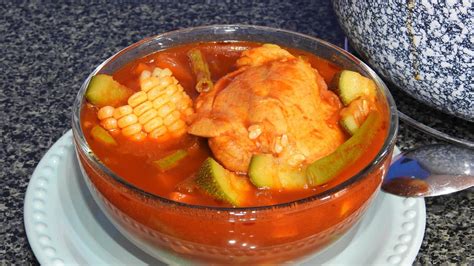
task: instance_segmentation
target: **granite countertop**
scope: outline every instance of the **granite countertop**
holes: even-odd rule
[[[102,4],[92,4],[82,5],[74,3],[24,2],[16,4],[7,1],[0,3],[0,45],[2,53],[0,57],[0,159],[2,170],[0,174],[0,264],[38,264],[28,243],[23,223],[23,201],[28,182],[38,162],[53,143],[71,128],[71,107],[77,91],[85,78],[99,63],[124,47],[145,37],[175,29],[201,25],[239,23],[272,26],[300,32],[321,38],[342,47],[344,37],[328,1],[282,1],[270,1],[263,3],[251,1],[209,1],[205,4],[199,2],[169,3],[162,1],[148,1],[144,3]],[[473,189],[446,196],[426,199],[427,217],[426,233],[415,263],[436,264],[447,262],[472,264],[474,260],[473,249]],[[446,116],[406,99],[403,93],[391,88],[396,96],[399,108],[408,112],[422,113],[420,117],[425,119],[425,123],[447,132],[472,139],[472,125]],[[419,145],[438,141],[401,123],[397,145],[403,150]]]

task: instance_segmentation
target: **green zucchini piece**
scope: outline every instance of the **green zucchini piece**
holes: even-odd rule
[[[346,107],[340,111],[341,118],[339,122],[342,128],[350,135],[354,135],[355,133],[363,123],[367,117],[371,109],[375,109],[375,107],[371,107],[372,103],[367,100],[363,98],[360,98],[353,101]]]
[[[117,145],[117,143],[115,140],[105,129],[98,125],[95,125],[91,130],[91,135],[93,139],[106,145]]]
[[[344,105],[347,106],[353,101],[360,97],[364,97],[364,96],[368,99],[375,99],[376,95],[376,86],[374,82],[370,79],[363,76],[356,72],[347,70],[343,70],[334,77],[331,83],[330,87],[339,97]]]
[[[153,162],[159,169],[159,170],[163,172],[173,168],[177,166],[180,161],[185,158],[188,154],[189,153],[185,150],[181,149],[174,152],[173,153]]]
[[[99,74],[92,77],[90,81],[87,89],[85,95],[86,99],[92,104],[99,107],[108,106],[114,106],[114,107],[126,102],[129,97],[133,92],[132,90],[122,85],[114,80],[112,76],[104,74]]]
[[[336,176],[341,173],[344,168],[353,163],[363,156],[366,150],[369,149],[382,122],[379,112],[371,112],[360,128],[356,131],[354,135],[341,145],[332,153],[314,162],[307,167],[306,171],[306,175],[310,186],[317,186],[326,183]]]
[[[243,206],[247,200],[248,192],[251,189],[251,185],[246,177],[237,175],[227,170],[212,158],[207,158],[204,162],[198,172],[196,178],[196,184],[203,190],[217,199],[225,201],[235,206]]]
[[[256,187],[260,188],[283,189],[295,189],[304,188],[307,184],[305,173],[302,169],[292,167],[284,163],[280,162],[270,154],[258,154],[252,156],[248,173],[250,180]]]
[[[195,88],[199,93],[203,92],[207,92],[211,91],[214,85],[211,78],[211,74],[207,62],[206,62],[202,53],[199,49],[194,48],[194,49],[189,50],[187,54],[190,62],[191,62],[191,66],[192,70],[196,77],[196,84]]]

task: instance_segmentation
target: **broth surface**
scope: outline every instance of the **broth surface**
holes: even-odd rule
[[[115,146],[108,146],[94,140],[91,136],[89,128],[100,123],[97,117],[97,108],[87,103],[83,108],[81,115],[82,125],[86,139],[95,155],[114,172],[131,184],[147,192],[167,198],[193,204],[219,206],[230,206],[229,204],[219,201],[197,189],[190,181],[205,159],[212,155],[205,139],[189,135],[172,143],[160,143],[149,139],[139,142],[132,141],[120,134],[114,137],[119,145]],[[261,45],[260,43],[242,42],[232,42],[228,43],[197,43],[175,47],[154,53],[129,63],[113,75],[114,79],[120,83],[136,91],[140,89],[138,79],[141,72],[140,66],[144,64],[151,67],[169,68],[191,98],[194,99],[199,95],[194,88],[196,81],[191,69],[186,53],[192,48],[198,48],[203,54],[209,66],[212,78],[214,82],[228,73],[236,70],[235,63],[243,51]],[[330,182],[322,186],[292,191],[276,191],[253,188],[249,202],[253,206],[271,205],[301,199],[328,189],[342,182],[359,171],[372,160],[383,143],[387,129],[387,111],[380,107],[384,118],[383,128],[373,129],[378,131],[372,149],[366,151],[366,155],[353,165],[349,166],[337,177]],[[288,49],[293,55],[304,57],[321,75],[328,84],[340,68],[307,52],[293,49]],[[152,162],[170,154],[177,149],[188,149],[189,155],[181,161],[179,165],[165,172],[160,172]],[[339,127],[337,120],[330,122]]]

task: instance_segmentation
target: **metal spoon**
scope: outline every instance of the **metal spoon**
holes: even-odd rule
[[[474,149],[459,147],[459,146],[443,144],[436,144],[423,146],[413,150],[402,153],[395,158],[382,185],[382,190],[389,193],[406,197],[424,197],[444,195],[466,189],[474,186]]]

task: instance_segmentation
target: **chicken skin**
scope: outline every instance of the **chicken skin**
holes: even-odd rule
[[[327,85],[317,71],[307,62],[292,55],[277,45],[265,44],[265,45],[245,51],[237,61],[238,70],[228,74],[219,80],[211,91],[200,94],[195,103],[196,114],[188,129],[190,134],[209,138],[209,145],[214,155],[227,169],[241,173],[247,173],[251,157],[255,154],[272,154],[282,161],[294,166],[308,164],[334,151],[345,139],[345,135],[336,123],[341,104],[337,96],[327,89]]]

